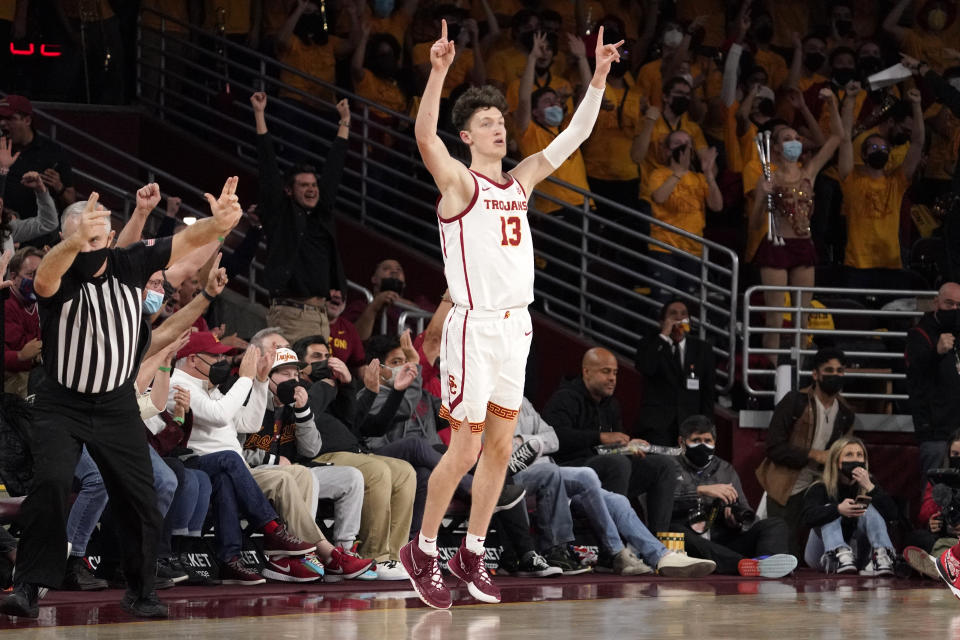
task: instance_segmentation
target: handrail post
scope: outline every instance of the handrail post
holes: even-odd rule
[[[361,224],[366,225],[367,221],[367,187],[369,151],[368,139],[369,133],[369,107],[364,103],[362,111],[363,115],[361,145],[361,185],[360,220]]]
[[[166,85],[166,44],[165,17],[161,16],[160,35],[159,83],[158,102],[160,107],[159,114],[160,120],[165,120],[165,113],[166,107],[165,103]]]
[[[579,313],[579,320],[578,324],[581,335],[584,335],[586,324],[585,320],[587,313],[587,270],[588,264],[587,259],[589,244],[589,213],[590,209],[589,202],[589,197],[584,196],[582,207],[582,220],[581,224],[582,234],[581,241],[580,270],[580,290]]]
[[[256,304],[256,294],[255,290],[256,286],[256,272],[253,259],[251,261],[248,270],[248,279],[249,283],[248,288],[248,299],[251,304]]]
[[[793,296],[793,305],[795,309],[794,318],[794,346],[791,354],[791,358],[794,362],[795,371],[794,378],[795,382],[794,386],[795,390],[800,388],[800,380],[802,337],[801,327],[802,323],[801,311],[802,305],[802,287],[798,287]]]
[[[707,295],[707,286],[706,286],[708,275],[707,262],[709,255],[709,247],[702,244],[701,263],[701,275],[699,299],[700,313],[700,321],[699,336],[702,340],[706,338],[706,331],[707,313],[706,309]]]

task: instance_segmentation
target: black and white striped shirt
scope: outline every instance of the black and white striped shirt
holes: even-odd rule
[[[136,374],[140,360],[150,339],[149,327],[143,320],[141,308],[143,290],[150,276],[168,264],[172,242],[171,237],[137,243],[127,248],[106,250],[107,266],[102,276],[84,279],[80,276],[77,260],[62,278],[58,291],[49,298],[38,297],[41,326],[43,364],[47,375],[64,387],[81,393],[100,394],[115,390],[129,381]]]

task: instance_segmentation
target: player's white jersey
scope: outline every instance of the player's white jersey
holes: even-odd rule
[[[525,307],[533,301],[534,261],[531,233],[527,216],[528,196],[521,185],[508,174],[503,174],[508,181],[503,185],[472,171],[474,182],[474,195],[465,209],[453,218],[439,221],[446,277],[451,299],[456,305],[472,310],[498,310]],[[436,205],[439,211],[441,198]]]

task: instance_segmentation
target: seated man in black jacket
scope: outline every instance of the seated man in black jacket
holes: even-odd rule
[[[323,166],[322,173],[318,176],[313,167],[303,166],[294,167],[283,182],[278,165],[272,139],[267,129],[265,114],[267,95],[259,91],[250,97],[254,113],[258,146],[260,191],[257,213],[266,236],[267,248],[263,284],[270,292],[271,300],[266,323],[282,328],[284,336],[292,342],[308,335],[320,334],[329,337],[329,324],[324,303],[333,291],[343,292],[346,288],[346,280],[337,245],[334,218],[334,206],[342,175],[349,131],[350,111],[346,99],[337,104],[341,124]]]
[[[714,401],[715,358],[710,344],[690,334],[689,311],[683,300],[675,299],[664,304],[660,311],[661,326],[658,334],[649,336],[641,341],[636,354],[636,368],[645,378],[636,434],[654,444],[674,447],[677,440],[679,425],[690,415],[712,416]]]
[[[646,493],[647,507],[647,526],[654,533],[668,531],[673,505],[673,498],[676,485],[675,468],[671,458],[639,452],[635,455],[596,455],[595,446],[600,445],[647,445],[646,441],[633,439],[623,432],[621,411],[617,399],[613,396],[616,386],[618,366],[615,356],[604,348],[592,348],[585,353],[582,363],[582,376],[561,384],[549,400],[542,416],[556,430],[560,447],[555,457],[559,464],[573,466],[589,466],[596,471],[604,489],[632,498]]]
[[[308,394],[316,425],[321,437],[321,450],[315,461],[353,467],[360,471],[364,479],[364,495],[359,534],[361,556],[375,559],[378,579],[397,580],[408,578],[398,558],[399,549],[408,541],[416,487],[416,477],[413,467],[403,460],[393,457],[376,455],[364,446],[350,427],[355,407],[358,386],[344,362],[331,355],[326,341],[320,334],[300,339],[293,347],[300,361],[310,365],[301,372],[313,380]]]
[[[717,565],[717,574],[780,578],[792,572],[798,566],[796,557],[788,554],[788,532],[785,522],[779,518],[755,519],[755,513],[744,495],[739,476],[731,464],[714,455],[717,437],[716,428],[709,417],[701,415],[687,417],[680,426],[678,440],[683,452],[677,459],[680,477],[674,504],[674,514],[671,531],[684,531],[687,553],[692,556],[713,560]]]

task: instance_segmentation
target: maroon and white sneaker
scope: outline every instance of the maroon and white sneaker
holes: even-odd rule
[[[373,559],[363,559],[353,552],[346,551],[340,546],[333,548],[330,561],[324,564],[325,576],[339,576],[343,579],[350,579],[361,575],[371,568],[374,564]]]
[[[947,585],[955,596],[960,597],[960,562],[953,555],[951,549],[946,549],[939,557],[936,562],[938,572],[941,578]]]
[[[298,557],[280,556],[273,556],[268,558],[262,573],[264,577],[277,581],[303,583],[310,582],[314,582],[320,579],[320,575],[305,565],[302,559]]]
[[[244,565],[238,556],[227,561],[221,566],[219,578],[221,584],[229,584],[249,586],[253,586],[266,583],[266,579],[262,575]]]
[[[500,591],[493,582],[486,568],[483,555],[473,553],[466,548],[463,542],[460,547],[448,563],[448,567],[452,574],[467,584],[468,591],[476,599],[482,602],[494,604],[501,601]]]
[[[310,543],[305,542],[289,532],[284,524],[280,524],[272,533],[263,532],[264,538],[263,543],[265,556],[303,556],[310,552],[315,551],[315,545]]]
[[[436,556],[429,555],[420,549],[416,537],[401,548],[399,554],[401,563],[408,574],[411,582],[421,600],[427,605],[436,609],[449,609],[452,603],[451,595],[444,582]]]

